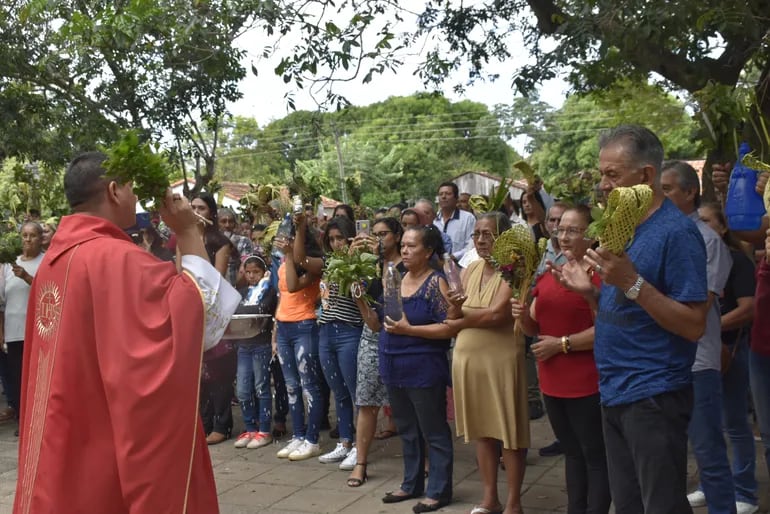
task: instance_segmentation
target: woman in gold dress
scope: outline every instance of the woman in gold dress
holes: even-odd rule
[[[510,221],[500,213],[493,212],[481,215],[477,221],[472,236],[477,251],[481,259],[470,264],[463,272],[462,279],[465,296],[452,295],[453,302],[462,302],[463,318],[456,321],[461,329],[457,337],[453,357],[452,373],[457,434],[464,436],[466,442],[476,441],[478,465],[483,487],[482,502],[472,510],[472,514],[504,513],[512,514],[521,512],[520,494],[525,467],[525,451],[530,442],[526,376],[524,365],[524,338],[514,338],[514,325],[509,302],[513,291],[489,261],[494,241],[499,234],[510,228]],[[497,478],[500,444],[507,477],[508,491],[506,503],[500,504],[497,487]]]

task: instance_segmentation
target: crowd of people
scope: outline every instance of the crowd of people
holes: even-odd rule
[[[539,180],[496,212],[475,212],[456,184],[446,181],[437,188],[437,206],[429,199],[376,212],[369,229],[357,231],[353,208],[340,204],[328,220],[316,218],[311,207],[293,214],[291,231],[264,241],[265,226],[241,221],[233,210],[218,207],[213,196],[203,192],[191,200],[191,210],[208,221],[202,231],[206,260],[241,296],[237,313],[255,315],[256,335],[241,339],[226,337],[203,353],[198,410],[208,445],[233,439],[235,448],[256,450],[285,437],[275,457],[295,461],[315,458],[348,471],[347,487],[363,487],[368,480],[372,440],[397,434],[402,443],[403,481],[381,499],[388,504],[415,499],[414,513],[435,511],[452,502],[453,436],[449,418],[454,418],[456,435],[475,443],[481,490],[472,514],[521,513],[521,491],[530,439],[530,421],[544,409],[557,440],[552,446],[564,453],[568,513],[628,513],[684,513],[705,504],[711,513],[750,514],[758,510],[752,413],[757,423],[770,469],[770,325],[762,315],[770,301],[770,265],[763,250],[770,245],[770,235],[732,233],[720,203],[702,204],[700,178],[687,162],[663,160],[664,150],[655,133],[629,124],[608,131],[599,140],[600,191],[606,195],[615,188],[644,184],[653,189],[653,201],[622,256],[609,252],[586,234],[592,219],[589,205],[569,205],[548,195]],[[14,265],[4,265],[4,353],[0,362],[9,419],[20,412],[24,327],[30,287],[55,227],[27,221],[20,228],[25,250]],[[516,223],[530,228],[534,242],[546,238],[547,246],[529,294],[518,298],[490,260],[495,239]],[[348,292],[323,278],[327,260],[336,252],[357,252],[376,254],[381,277],[392,270],[399,275],[403,316],[394,320],[384,310],[382,281],[356,283]],[[173,261],[181,272],[183,257],[176,235],[161,224],[142,229],[135,242],[160,260]],[[698,463],[699,488],[687,492],[688,442]],[[447,258],[461,267],[461,286],[450,287],[443,270]],[[729,168],[716,166],[715,187],[725,189]],[[497,470],[503,465],[508,493],[500,499]],[[234,433],[233,403],[240,407],[244,428]],[[379,409],[385,408],[387,428],[376,433]],[[330,395],[334,394],[336,429],[329,421]],[[338,442],[327,447],[320,433],[325,430]]]

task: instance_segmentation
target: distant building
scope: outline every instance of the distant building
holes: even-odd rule
[[[467,171],[451,179],[458,187],[460,193],[468,193],[472,195],[489,195],[493,187],[496,188],[501,184],[502,178],[498,176],[484,172]],[[515,180],[509,188],[511,199],[518,200],[520,196],[527,188],[527,183],[523,180]]]

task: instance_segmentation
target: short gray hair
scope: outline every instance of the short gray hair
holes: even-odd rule
[[[677,176],[677,181],[680,188],[686,191],[695,190],[694,204],[696,208],[700,207],[701,200],[700,193],[701,193],[700,182],[697,172],[691,165],[686,162],[677,160],[671,160],[663,162],[661,174],[667,172],[674,172]]]
[[[423,203],[430,206],[431,209],[435,214],[436,210],[434,204],[432,201],[426,198],[419,198],[415,203],[415,207],[419,204]]]
[[[599,146],[600,150],[614,144],[619,144],[623,146],[627,153],[630,160],[638,166],[644,166],[648,165],[653,166],[657,173],[662,169],[664,149],[661,141],[653,132],[646,128],[638,125],[620,125],[620,126],[610,129],[602,133],[599,138]]]
[[[22,223],[19,229],[19,234],[23,231],[25,227],[30,226],[34,228],[37,233],[37,235],[42,237],[43,233],[43,229],[41,224],[37,222],[33,221],[27,221]]]
[[[485,220],[489,219],[494,221],[497,229],[497,236],[504,232],[510,229],[512,225],[510,219],[500,211],[493,211],[484,213],[478,216],[477,221]]]
[[[239,220],[237,216],[233,210],[227,207],[220,207],[217,212],[218,218],[222,218],[223,216],[232,217],[237,223]]]

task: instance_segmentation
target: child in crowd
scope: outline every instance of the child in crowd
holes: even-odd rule
[[[271,334],[273,326],[272,317],[259,318],[260,331],[255,337],[238,341],[237,394],[246,429],[236,440],[234,444],[236,448],[256,449],[272,443],[273,439],[271,433],[272,399],[270,384],[270,367],[272,356]],[[271,286],[266,264],[262,257],[253,254],[244,261],[243,270],[247,285],[240,290],[243,300],[236,314],[268,314],[272,316],[275,312],[277,301],[276,290]]]

